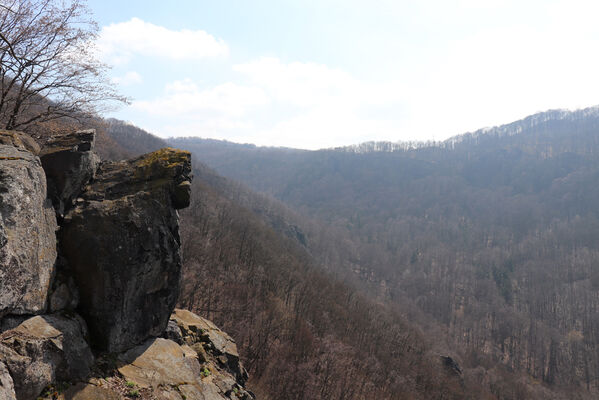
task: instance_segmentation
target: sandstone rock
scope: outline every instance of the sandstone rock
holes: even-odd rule
[[[182,400],[182,397],[179,390],[170,386],[162,386],[164,387],[159,387],[154,393],[155,397],[159,400]],[[190,399],[192,399],[191,396]]]
[[[239,356],[235,342],[230,336],[221,330],[212,322],[186,310],[176,309],[172,315],[171,320],[177,323],[183,336],[183,340],[194,349],[197,351],[199,360],[205,359],[207,357],[205,353],[198,348],[198,343],[202,343],[203,348],[212,354],[215,358],[221,362],[222,366],[235,376],[238,382],[242,385],[248,380],[248,374],[240,362]]]
[[[30,152],[35,155],[39,155],[40,147],[36,141],[28,135],[22,132],[14,131],[0,130],[0,145],[6,145],[29,151]]]
[[[19,399],[33,399],[37,397],[45,386],[57,380],[83,380],[90,372],[90,368],[93,362],[93,356],[85,340],[86,330],[81,320],[60,315],[47,315],[33,317],[25,321],[15,328],[0,334],[0,361],[5,363],[14,382],[15,391]]]
[[[208,356],[205,350],[203,345],[200,343],[195,343],[190,347],[196,352],[198,360],[202,363],[207,361],[208,360]]]
[[[186,357],[182,348],[174,342],[163,338],[150,339],[143,344],[134,348],[119,356],[119,360],[126,364],[119,368],[119,371],[126,379],[134,382],[142,388],[152,387],[154,389],[161,385],[176,385],[190,383],[197,383],[201,373],[201,368],[197,360],[192,357]]]
[[[79,383],[76,385],[71,387],[65,392],[64,396],[65,400],[120,400],[120,396],[116,393],[108,389],[96,386],[96,385],[84,383]]]
[[[16,395],[14,391],[14,387],[12,379],[4,363],[0,361],[0,400],[16,400]]]
[[[170,340],[160,338],[151,339],[119,356],[119,361],[124,364],[118,369],[121,375],[128,381],[135,382],[140,388],[150,388],[158,399],[171,400],[219,400],[236,398],[249,400],[254,398],[250,393],[245,391],[227,371],[220,370],[218,366],[211,361],[201,367],[195,353],[190,347],[185,345],[181,346]]]
[[[214,323],[195,314],[187,310],[180,309],[176,309],[171,316],[171,320],[177,323],[184,337],[192,340],[192,344],[198,341],[209,343],[217,355],[226,354],[239,358],[236,345],[233,339],[227,334],[218,328]]]
[[[56,251],[56,222],[53,209],[46,199],[46,180],[39,158],[26,149],[27,146],[22,144],[23,135],[12,137],[17,146],[0,144],[0,315],[0,319],[7,314],[37,314],[45,311],[48,292],[55,269]],[[9,135],[2,133],[0,137],[6,139]]]
[[[186,204],[180,192],[174,200],[176,189],[190,180],[191,166],[189,153],[171,149],[164,149],[127,161],[102,163],[93,182],[90,183],[75,205],[65,216],[60,237],[62,251],[68,261],[80,294],[79,310],[86,320],[95,346],[113,353],[126,350],[152,336],[160,336],[164,331],[179,294],[181,271],[180,243],[177,208]]]
[[[53,136],[46,139],[40,152],[40,158],[48,180],[48,194],[52,201],[58,215],[62,216],[66,209],[70,208],[85,186],[94,176],[99,163],[99,157],[94,153],[95,133],[94,129]]]
[[[212,400],[222,400],[224,397],[222,393],[218,389],[216,386],[206,383],[201,382],[200,384],[196,385],[183,385],[179,386],[179,392],[183,395],[185,399]]]

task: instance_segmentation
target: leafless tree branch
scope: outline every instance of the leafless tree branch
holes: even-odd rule
[[[0,6],[0,128],[25,130],[32,124],[66,117],[77,119],[93,116],[110,105],[127,102],[126,98],[118,94],[106,76],[108,66],[99,61],[93,54],[93,48],[98,32],[98,26],[90,17],[83,0],[15,0]]]

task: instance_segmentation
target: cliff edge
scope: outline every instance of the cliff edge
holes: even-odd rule
[[[94,152],[95,132],[88,130],[49,137],[38,143],[22,132],[0,131],[0,400],[57,399],[114,399],[133,398],[156,399],[253,399],[254,395],[243,387],[248,377],[240,361],[234,341],[210,322],[188,311],[174,309],[180,289],[181,263],[178,209],[187,207],[190,201],[191,159],[189,152],[167,148],[126,161],[102,163]]]

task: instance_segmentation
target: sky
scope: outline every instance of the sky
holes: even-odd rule
[[[349,145],[374,140],[396,141],[439,140],[481,128],[508,123],[546,109],[575,109],[599,105],[599,2],[582,0],[342,0],[206,0],[140,1],[88,0],[88,5],[99,24],[98,57],[112,67],[109,73],[112,83],[133,101],[106,116],[126,120],[160,137],[194,136],[261,145],[314,149]]]

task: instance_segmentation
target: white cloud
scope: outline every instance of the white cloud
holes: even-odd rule
[[[253,142],[262,145],[296,147],[294,148],[313,149],[334,147],[363,142],[369,140],[384,140],[395,134],[397,127],[397,122],[383,119],[371,118],[350,113],[344,108],[332,108],[324,109],[317,108],[298,114],[288,119],[282,120],[269,129],[261,131]]]
[[[140,74],[135,71],[129,71],[122,76],[112,78],[112,82],[118,85],[127,86],[137,84],[139,84],[143,82],[143,80]]]
[[[323,64],[297,62],[285,63],[274,57],[265,57],[248,63],[233,66],[233,70],[242,73],[254,84],[262,86],[275,100],[301,107],[317,107],[344,104],[348,107],[357,107],[367,104],[378,104],[387,103],[398,98],[397,86],[392,83],[381,85],[370,84],[359,81],[343,70],[330,68]]]
[[[170,82],[165,86],[163,96],[147,101],[133,102],[134,109],[154,118],[161,116],[167,117],[169,121],[151,129],[162,136],[177,135],[194,135],[248,142],[265,145],[296,146],[302,148],[320,148],[358,142],[375,138],[382,139],[394,135],[397,125],[391,118],[378,112],[380,106],[396,105],[400,98],[398,86],[394,84],[378,85],[361,82],[344,71],[313,63],[285,63],[275,58],[263,58],[233,67],[240,74],[242,83],[229,82],[202,89],[191,79]]]
[[[144,21],[138,18],[133,18],[126,22],[112,24],[102,28],[97,44],[102,59],[114,64],[125,64],[135,55],[150,56],[178,60],[197,60],[212,57],[224,56],[228,54],[228,46],[222,39],[218,39],[202,30],[189,30],[185,29],[176,31]]]
[[[599,3],[595,0],[467,0],[419,2],[381,0],[374,5],[366,0],[307,0],[301,3],[313,11],[310,15],[328,15],[311,21],[305,42],[293,41],[295,35],[289,35],[290,48],[279,48],[281,40],[268,41],[282,33],[266,25],[261,46],[245,46],[247,39],[243,30],[231,33],[230,40],[243,47],[242,53],[210,64],[185,62],[227,55],[229,50],[225,41],[200,30],[172,30],[137,19],[104,27],[101,32],[99,45],[107,61],[123,62],[140,55],[179,61],[165,65],[138,59],[141,63],[121,68],[117,80],[122,85],[136,83],[136,75],[124,73],[129,69],[143,72],[146,81],[153,84],[129,89],[138,100],[128,110],[154,132],[165,135],[197,135],[264,144],[293,145],[308,148],[343,145],[373,139],[398,140],[443,138],[485,126],[504,123],[550,108],[577,108],[599,103],[599,52],[595,51],[599,42]],[[312,53],[320,62],[289,62],[255,53],[256,48],[267,49],[272,54],[283,50],[287,57],[304,57]],[[311,33],[315,33],[324,39],[319,43]]]
[[[196,83],[190,79],[185,79],[180,81],[175,81],[166,85],[164,95],[153,100],[133,102],[132,107],[137,110],[153,115],[159,115],[176,118],[184,117],[190,119],[222,118],[224,116],[231,118],[237,118],[246,114],[251,108],[267,104],[269,100],[261,88],[243,86],[232,83],[225,83],[206,89],[200,89]]]
[[[464,39],[450,43],[443,53],[438,54],[436,67],[427,74],[415,75],[412,88],[408,90],[410,101],[409,117],[403,123],[415,137],[424,138],[434,136],[439,139],[484,127],[508,123],[536,112],[554,108],[580,108],[598,104],[599,82],[595,73],[599,68],[599,53],[589,50],[596,46],[599,30],[594,26],[595,32],[589,32],[591,24],[581,23],[587,19],[581,11],[577,19],[565,11],[557,12],[558,8],[549,8],[545,11],[551,14],[554,22],[546,27],[542,26],[513,25],[480,30]],[[557,21],[564,22],[571,18],[579,22],[560,26]]]

